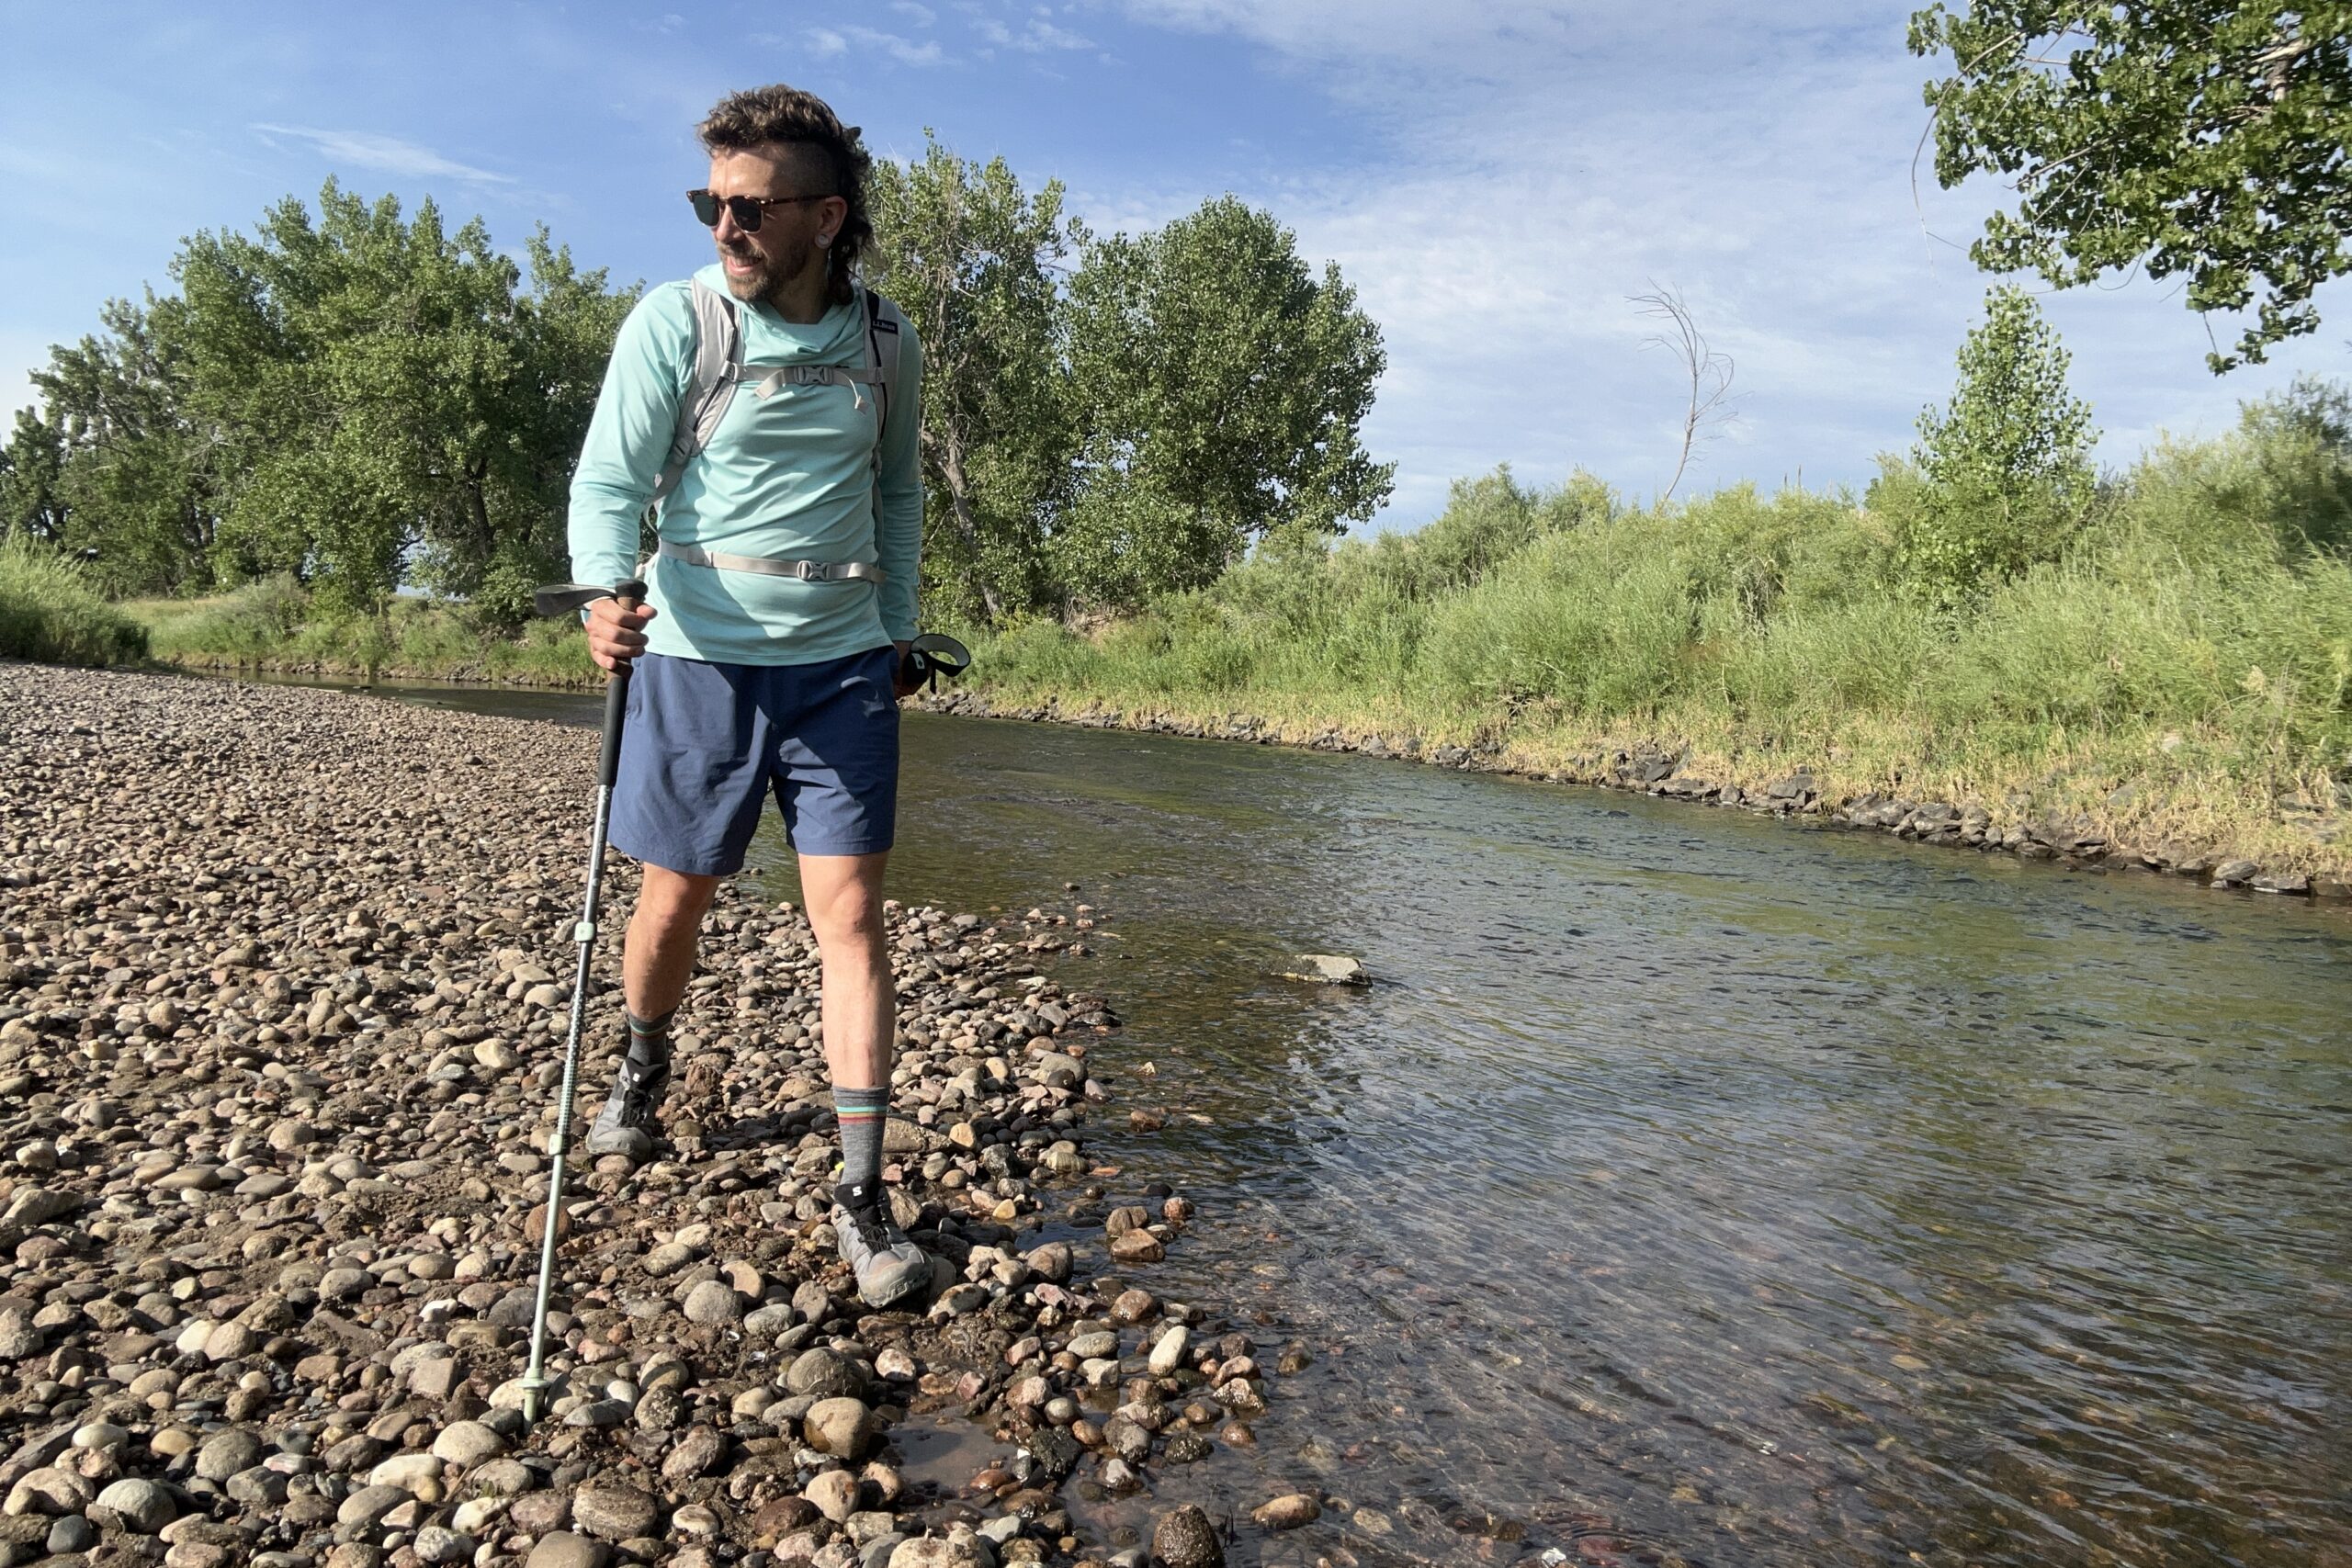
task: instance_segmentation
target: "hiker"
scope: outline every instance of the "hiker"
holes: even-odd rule
[[[699,929],[719,880],[737,873],[772,789],[797,857],[805,906],[821,953],[823,1042],[842,1142],[831,1222],[868,1304],[887,1305],[928,1280],[929,1261],[892,1220],[879,1177],[896,1005],[882,916],[884,863],[893,840],[899,757],[898,698],[910,694],[922,513],[918,458],[920,346],[896,308],[864,288],[856,265],[870,242],[866,151],[823,101],[775,85],[727,96],[697,128],[710,159],[707,184],[688,196],[719,255],[692,279],[651,288],[621,326],[571,491],[569,540],[577,581],[609,585],[642,575],[650,590],[641,607],[603,598],[587,612],[588,644],[600,667],[634,662],[610,823],[611,842],[643,868],[623,953],[627,1035],[615,1084],[587,1138],[588,1152],[649,1159],[656,1147],[655,1114],[671,1078],[671,1025],[693,969]],[[639,571],[639,519],[658,505],[659,549]]]

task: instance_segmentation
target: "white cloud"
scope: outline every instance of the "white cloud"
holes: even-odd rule
[[[935,23],[935,12],[929,6],[919,3],[915,0],[892,0],[890,9],[913,20],[917,26],[929,27]]]
[[[805,34],[812,50],[820,57],[830,57],[845,53],[853,45],[876,52],[901,65],[928,66],[939,64],[946,58],[937,40],[918,41],[862,26],[845,25],[838,28],[811,28]]]
[[[370,133],[255,122],[249,129],[275,145],[279,138],[307,142],[331,161],[407,177],[450,177],[481,185],[514,185],[514,177],[455,161],[420,144],[397,138]]]
[[[994,47],[1007,48],[1035,54],[1059,51],[1087,51],[1096,48],[1092,40],[1069,29],[1063,28],[1046,19],[1042,12],[1026,19],[1017,30],[996,18],[982,17],[975,18],[973,28],[984,41]]]
[[[1387,0],[1125,0],[1129,17],[1156,26],[1242,36],[1370,129],[1380,156],[1332,171],[1296,167],[1240,192],[1293,225],[1309,259],[1335,258],[1385,333],[1389,363],[1366,441],[1401,467],[1388,522],[1407,526],[1441,506],[1447,480],[1510,460],[1523,477],[1555,479],[1579,464],[1641,495],[1671,474],[1688,376],[1642,341],[1655,329],[1629,299],[1655,282],[1681,289],[1711,346],[1735,356],[1739,422],[1683,482],[1867,479],[1876,450],[1907,446],[1919,406],[1948,393],[1954,353],[1988,283],[1959,248],[2006,193],[1985,181],[1944,193],[1923,168],[1914,206],[1912,156],[1927,116],[1919,88],[1935,68],[1903,49],[1907,0],[1822,13],[1713,1],[1643,9],[1498,0],[1472,9]],[[2143,278],[2111,291],[2080,290],[2043,301],[2075,355],[2074,386],[2098,407],[2108,462],[2126,462],[2158,427],[2213,429],[2301,366],[2341,369],[2334,342],[2298,341],[2267,367],[2217,381],[2203,369],[2204,326]],[[1156,193],[1111,194],[1105,207],[1142,213],[1161,205]]]

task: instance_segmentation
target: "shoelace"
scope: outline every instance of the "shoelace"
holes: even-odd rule
[[[877,1207],[869,1209],[854,1209],[847,1211],[862,1240],[870,1250],[878,1251],[888,1250],[894,1245],[880,1211]]]
[[[666,1089],[669,1077],[668,1071],[650,1069],[640,1072],[636,1065],[624,1060],[619,1077],[623,1118],[631,1124],[646,1120]]]

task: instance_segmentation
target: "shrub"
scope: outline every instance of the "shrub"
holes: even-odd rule
[[[0,539],[0,656],[38,661],[101,666],[141,661],[149,652],[147,632],[136,621],[102,599],[85,569],[51,547],[20,535]]]

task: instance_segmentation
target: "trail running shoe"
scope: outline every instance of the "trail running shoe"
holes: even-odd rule
[[[592,1126],[585,1148],[591,1156],[621,1154],[640,1164],[650,1157],[655,1149],[655,1112],[665,1095],[671,1077],[671,1058],[668,1042],[649,1043],[652,1049],[639,1055],[639,1045],[631,1036],[627,1042],[613,1089]]]
[[[861,1296],[869,1306],[883,1308],[911,1293],[929,1278],[929,1258],[897,1225],[878,1193],[862,1192],[845,1186],[836,1188],[836,1201],[831,1214],[842,1257],[850,1263],[855,1274]]]

